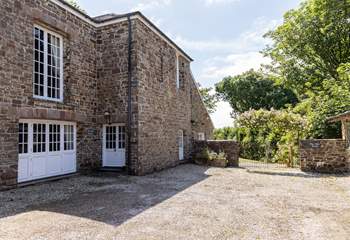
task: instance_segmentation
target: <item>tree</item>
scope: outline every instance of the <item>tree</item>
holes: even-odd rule
[[[293,157],[297,158],[298,141],[304,134],[304,130],[306,126],[306,121],[301,115],[285,110],[265,110],[261,109],[259,110],[250,110],[240,115],[236,123],[239,130],[239,135],[238,140],[241,144],[242,148],[242,156],[246,158],[259,160],[265,158],[269,161],[280,162],[287,161],[290,149],[293,149]]]
[[[316,138],[332,138],[340,136],[340,129],[339,124],[331,124],[326,121],[328,117],[341,113],[350,109],[349,73],[350,53],[350,0],[307,0],[298,9],[287,12],[284,17],[284,23],[275,30],[265,35],[273,40],[273,44],[265,49],[263,53],[272,58],[273,62],[268,68],[278,81],[290,88],[294,89],[301,101],[294,110],[307,116],[309,128],[308,136]]]
[[[76,0],[65,0],[66,2],[75,8],[79,10],[84,13],[86,13],[86,11],[80,7],[80,6],[77,2]]]
[[[218,101],[217,95],[214,93],[212,93],[213,88],[201,88],[199,84],[199,90],[204,103],[209,113],[214,113],[216,110],[217,105]]]
[[[308,101],[311,107],[309,111],[307,112],[309,125],[309,136],[315,138],[337,138],[341,137],[341,130],[340,123],[330,123],[327,121],[328,117],[336,115],[350,110],[350,63],[346,64],[342,64],[337,70],[339,77],[340,81],[335,83],[334,81],[330,80],[324,80],[323,85],[324,90],[318,95],[311,97]]]
[[[216,91],[221,99],[229,102],[235,113],[242,113],[251,109],[266,109],[268,110],[272,108],[277,109],[282,109],[289,105],[295,105],[298,101],[297,97],[291,90],[287,89],[280,85],[276,84],[272,79],[260,72],[252,70],[233,77],[227,77],[217,84],[216,85]]]
[[[226,127],[222,128],[216,129],[214,131],[214,139],[217,140],[232,140],[236,138],[237,130],[236,128],[232,127]]]
[[[278,75],[280,81],[288,87],[296,90],[299,96],[314,94],[318,95],[320,91],[325,91],[323,81],[326,79],[335,82],[341,81],[337,70],[341,64],[350,62],[350,0],[309,0],[302,3],[300,8],[287,12],[284,17],[284,23],[275,30],[265,35],[273,40],[273,44],[264,50],[264,54],[272,58],[273,63],[269,70]]]

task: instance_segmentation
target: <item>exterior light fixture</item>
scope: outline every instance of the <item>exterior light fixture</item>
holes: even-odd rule
[[[104,114],[105,119],[107,123],[107,124],[111,124],[111,117],[110,112],[106,111]]]

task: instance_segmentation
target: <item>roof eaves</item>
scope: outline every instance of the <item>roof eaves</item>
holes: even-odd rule
[[[86,18],[87,18],[92,21],[95,22],[94,19],[84,12],[73,6],[66,1],[64,0],[56,0],[58,1],[65,5],[66,6],[82,15]]]
[[[350,117],[350,111],[347,111],[341,114],[337,114],[339,115],[333,116],[328,118],[327,121],[332,122],[334,122],[341,121],[343,117],[344,118]]]
[[[192,62],[194,60],[181,48],[172,40],[162,31],[146,17],[140,12],[138,11],[139,12],[134,12],[135,15],[139,15],[141,17],[153,28],[158,32],[165,38],[173,45],[187,58]]]
[[[74,7],[64,0],[55,0],[57,1],[74,11],[75,11],[92,22],[96,24],[105,24],[116,20],[130,17],[135,16],[139,16],[156,31],[177,49],[183,55],[190,61],[192,62],[193,60],[189,55],[172,40],[155,25],[146,17],[139,11],[132,12],[120,15],[110,18],[99,21],[89,16],[89,15]]]

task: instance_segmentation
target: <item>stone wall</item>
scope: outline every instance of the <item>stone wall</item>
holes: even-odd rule
[[[110,123],[122,123],[127,125],[128,119],[128,57],[129,35],[129,25],[128,20],[114,24],[105,26],[97,29],[97,78],[98,98],[99,100],[97,109],[98,121],[101,125],[106,124],[104,117],[105,112],[110,112]],[[138,159],[137,138],[138,125],[137,118],[138,108],[137,85],[132,83],[132,116],[131,133],[126,133],[131,136],[131,162],[127,163],[130,174],[137,174],[137,157]],[[132,20],[131,24],[133,29],[132,40],[133,38],[131,54],[132,70],[132,76],[136,76],[136,54],[135,49],[136,35],[134,30],[136,27],[136,20]],[[136,77],[131,81],[136,81]]]
[[[208,151],[213,151],[217,153],[223,152],[226,154],[228,162],[228,166],[233,167],[238,167],[239,165],[239,159],[240,147],[239,143],[238,143],[234,141],[223,141],[217,140],[219,141],[210,140],[206,140],[208,141],[194,141],[193,157],[198,153],[199,153],[204,150],[203,149],[207,148],[210,150]]]
[[[304,140],[300,141],[300,162],[302,171],[310,172],[331,173],[340,173],[349,171],[350,163],[350,151],[345,140],[335,139],[329,140]]]
[[[160,37],[153,32],[141,21],[137,21],[135,32],[136,64],[137,72],[135,78],[137,80],[138,102],[138,114],[137,116],[139,129],[137,138],[138,144],[138,169],[137,173],[140,175],[175,165],[179,163],[179,153],[178,140],[179,130],[183,130],[184,134],[185,156],[186,159],[190,158],[192,140],[191,117],[191,92],[190,63],[184,58],[180,56],[180,89],[176,85],[176,50],[168,44]]]
[[[47,0],[33,0],[29,1],[9,0],[1,0],[0,5],[0,27],[1,31],[0,38],[0,176],[0,185],[12,185],[17,183],[18,144],[18,120],[22,118],[33,118],[63,120],[69,119],[77,122],[77,154],[78,168],[98,166],[100,159],[100,138],[95,118],[96,109],[98,102],[96,84],[96,33],[94,28],[77,17]],[[62,103],[40,100],[33,98],[33,31],[34,23],[57,33],[63,37],[64,57],[64,99]]]
[[[103,113],[110,112],[110,123],[127,123],[128,97],[128,22],[124,20],[113,24],[97,28],[48,0],[21,1],[17,0],[1,0],[0,5],[0,76],[0,185],[13,185],[17,183],[18,145],[18,120],[23,119],[41,119],[77,122],[77,170],[101,167],[102,159],[102,126],[107,123]],[[180,54],[180,88],[176,88],[176,62],[177,50],[138,19],[132,19],[133,36],[132,51],[132,83],[131,87],[132,105],[132,117],[130,137],[131,141],[131,160],[128,164],[132,174],[140,175],[179,164],[178,135],[179,130],[184,130],[185,159],[190,159],[192,150],[192,140],[197,132],[205,132],[208,139],[212,136],[213,127],[210,118],[203,105],[191,74],[190,61]],[[33,28],[35,24],[61,35],[63,39],[64,67],[64,102],[54,102],[33,98]]]

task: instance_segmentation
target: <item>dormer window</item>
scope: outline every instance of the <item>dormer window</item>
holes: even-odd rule
[[[63,101],[63,44],[62,37],[50,31],[46,30],[38,26],[34,26],[34,65],[33,88],[33,94],[35,98],[37,98],[55,101]]]

